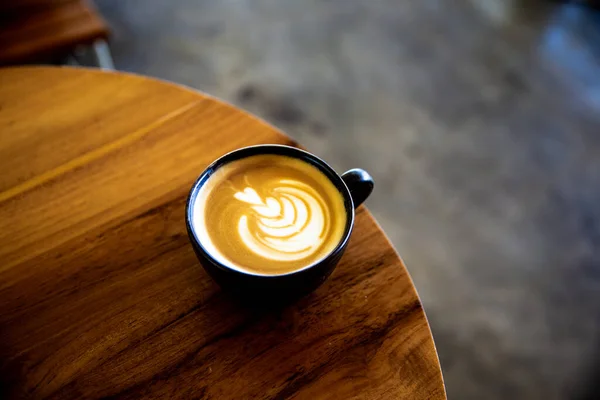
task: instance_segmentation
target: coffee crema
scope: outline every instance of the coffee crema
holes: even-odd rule
[[[239,270],[262,274],[280,274],[295,271],[321,260],[334,250],[342,238],[346,224],[346,215],[343,196],[325,174],[313,165],[296,158],[279,155],[255,155],[228,163],[217,170],[199,190],[193,209],[193,228],[200,242],[212,257],[223,264]]]

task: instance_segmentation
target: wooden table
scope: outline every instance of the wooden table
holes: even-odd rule
[[[0,70],[0,398],[39,398],[64,399],[114,397],[120,398],[301,399],[445,399],[445,392],[436,352],[423,309],[403,263],[365,207],[358,209],[355,229],[348,250],[332,277],[319,290],[288,307],[274,312],[246,308],[227,297],[199,266],[185,233],[184,204],[190,185],[208,163],[226,152],[244,146],[262,143],[296,144],[273,127],[233,107],[186,88],[133,75],[80,69],[31,67]]]

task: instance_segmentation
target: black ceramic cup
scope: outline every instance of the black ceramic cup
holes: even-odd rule
[[[257,145],[236,150],[225,155],[213,162],[199,177],[192,187],[187,201],[186,212],[186,224],[189,237],[200,263],[208,273],[222,288],[246,299],[259,301],[272,299],[276,297],[282,299],[292,299],[307,294],[321,285],[332,272],[340,259],[348,243],[353,228],[355,216],[355,208],[365,201],[372,191],[374,183],[371,177],[366,171],[359,169],[349,170],[340,176],[321,159],[305,151],[292,147],[280,145]],[[226,164],[246,157],[264,154],[282,155],[299,159],[314,166],[327,176],[343,196],[347,219],[344,233],[334,250],[321,260],[295,271],[281,274],[260,274],[233,269],[217,261],[204,247],[193,227],[193,216],[194,204],[199,191],[213,173]]]

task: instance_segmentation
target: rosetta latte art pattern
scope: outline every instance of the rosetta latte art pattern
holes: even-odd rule
[[[194,222],[195,230],[205,250],[219,262],[231,268],[259,274],[281,274],[299,270],[314,264],[335,250],[345,232],[347,219],[344,198],[338,189],[327,176],[314,166],[302,160],[284,156],[262,154],[233,161],[221,167],[212,175],[199,192],[194,207]]]
[[[329,219],[328,211],[318,193],[309,186],[297,181],[286,179],[282,179],[275,182],[270,182],[268,186],[261,188],[261,192],[269,195],[261,196],[254,188],[248,187],[235,193],[234,197],[241,202],[250,206],[239,218],[237,226],[240,239],[249,250],[258,255],[267,259],[282,261],[297,261],[309,256],[319,249],[326,237],[326,233],[329,229],[328,223]]]

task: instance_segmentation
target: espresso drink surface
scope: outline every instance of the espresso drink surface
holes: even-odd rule
[[[193,227],[201,243],[211,256],[223,264],[239,270],[262,274],[280,274],[295,271],[321,260],[335,249],[342,238],[346,223],[346,215],[343,196],[333,184],[319,169],[299,159],[278,155],[256,155],[231,162],[219,168],[200,189],[195,202],[193,212]]]

